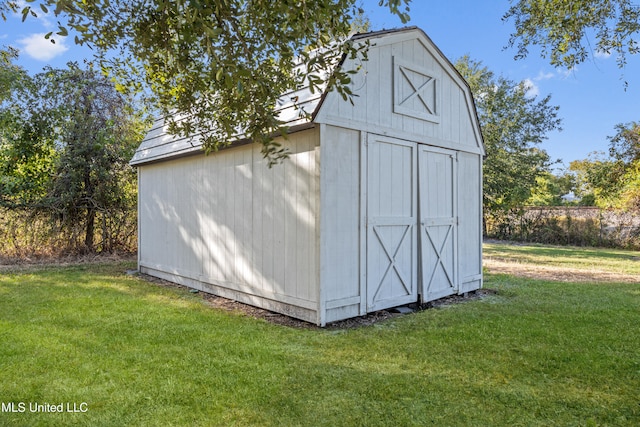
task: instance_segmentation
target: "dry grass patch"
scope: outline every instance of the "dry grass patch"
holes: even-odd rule
[[[561,247],[545,245],[526,245],[492,241],[484,244],[484,254],[483,265],[488,273],[507,274],[522,277],[563,282],[605,282],[640,283],[640,253],[634,251],[594,248]]]
[[[506,274],[535,279],[565,282],[611,282],[634,283],[640,283],[638,276],[608,271],[596,268],[590,269],[584,269],[527,263],[510,260],[501,260],[485,257],[483,264],[487,272],[495,274]]]

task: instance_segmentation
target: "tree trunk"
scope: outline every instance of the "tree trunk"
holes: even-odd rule
[[[88,252],[94,252],[94,236],[95,222],[96,212],[94,208],[88,208],[87,213],[86,223],[85,242],[85,247]]]

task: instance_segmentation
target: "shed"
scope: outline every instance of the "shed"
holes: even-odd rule
[[[472,95],[466,82],[423,31],[413,27],[356,35],[353,42],[371,42],[368,58],[349,84],[355,96],[353,106],[334,91],[312,94],[306,87],[281,99],[298,98],[306,111],[313,111],[310,119],[300,118],[291,102],[280,105],[280,118],[289,122],[290,134],[280,142],[292,153],[282,164],[269,168],[257,143],[233,144],[228,148],[206,156],[196,140],[167,135],[163,120],[157,121],[130,161],[139,170],[139,271],[207,292],[295,317],[320,325],[414,302],[425,302],[478,289],[482,286],[482,166],[484,148]],[[346,59],[341,66],[355,69],[354,60]]]

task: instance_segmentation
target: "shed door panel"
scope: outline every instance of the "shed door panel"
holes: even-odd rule
[[[456,260],[457,228],[456,167],[456,152],[420,146],[419,153],[419,196],[421,277],[421,293],[424,301],[429,301],[457,292],[457,264]]]
[[[417,244],[416,153],[416,144],[371,135],[368,143],[367,170],[367,311],[373,311],[409,303],[417,300],[417,261],[416,256]]]

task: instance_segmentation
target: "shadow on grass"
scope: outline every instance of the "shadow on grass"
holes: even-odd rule
[[[292,329],[213,309],[185,290],[160,287],[122,273],[121,267],[76,267],[0,277],[0,395],[8,402],[88,402],[87,414],[0,414],[0,424],[33,425],[235,425],[285,426],[384,425],[634,425],[640,415],[637,392],[640,387],[640,297],[637,285],[615,284],[605,287],[526,280],[504,275],[487,275],[487,286],[499,292],[485,299],[424,311],[351,330]]]

